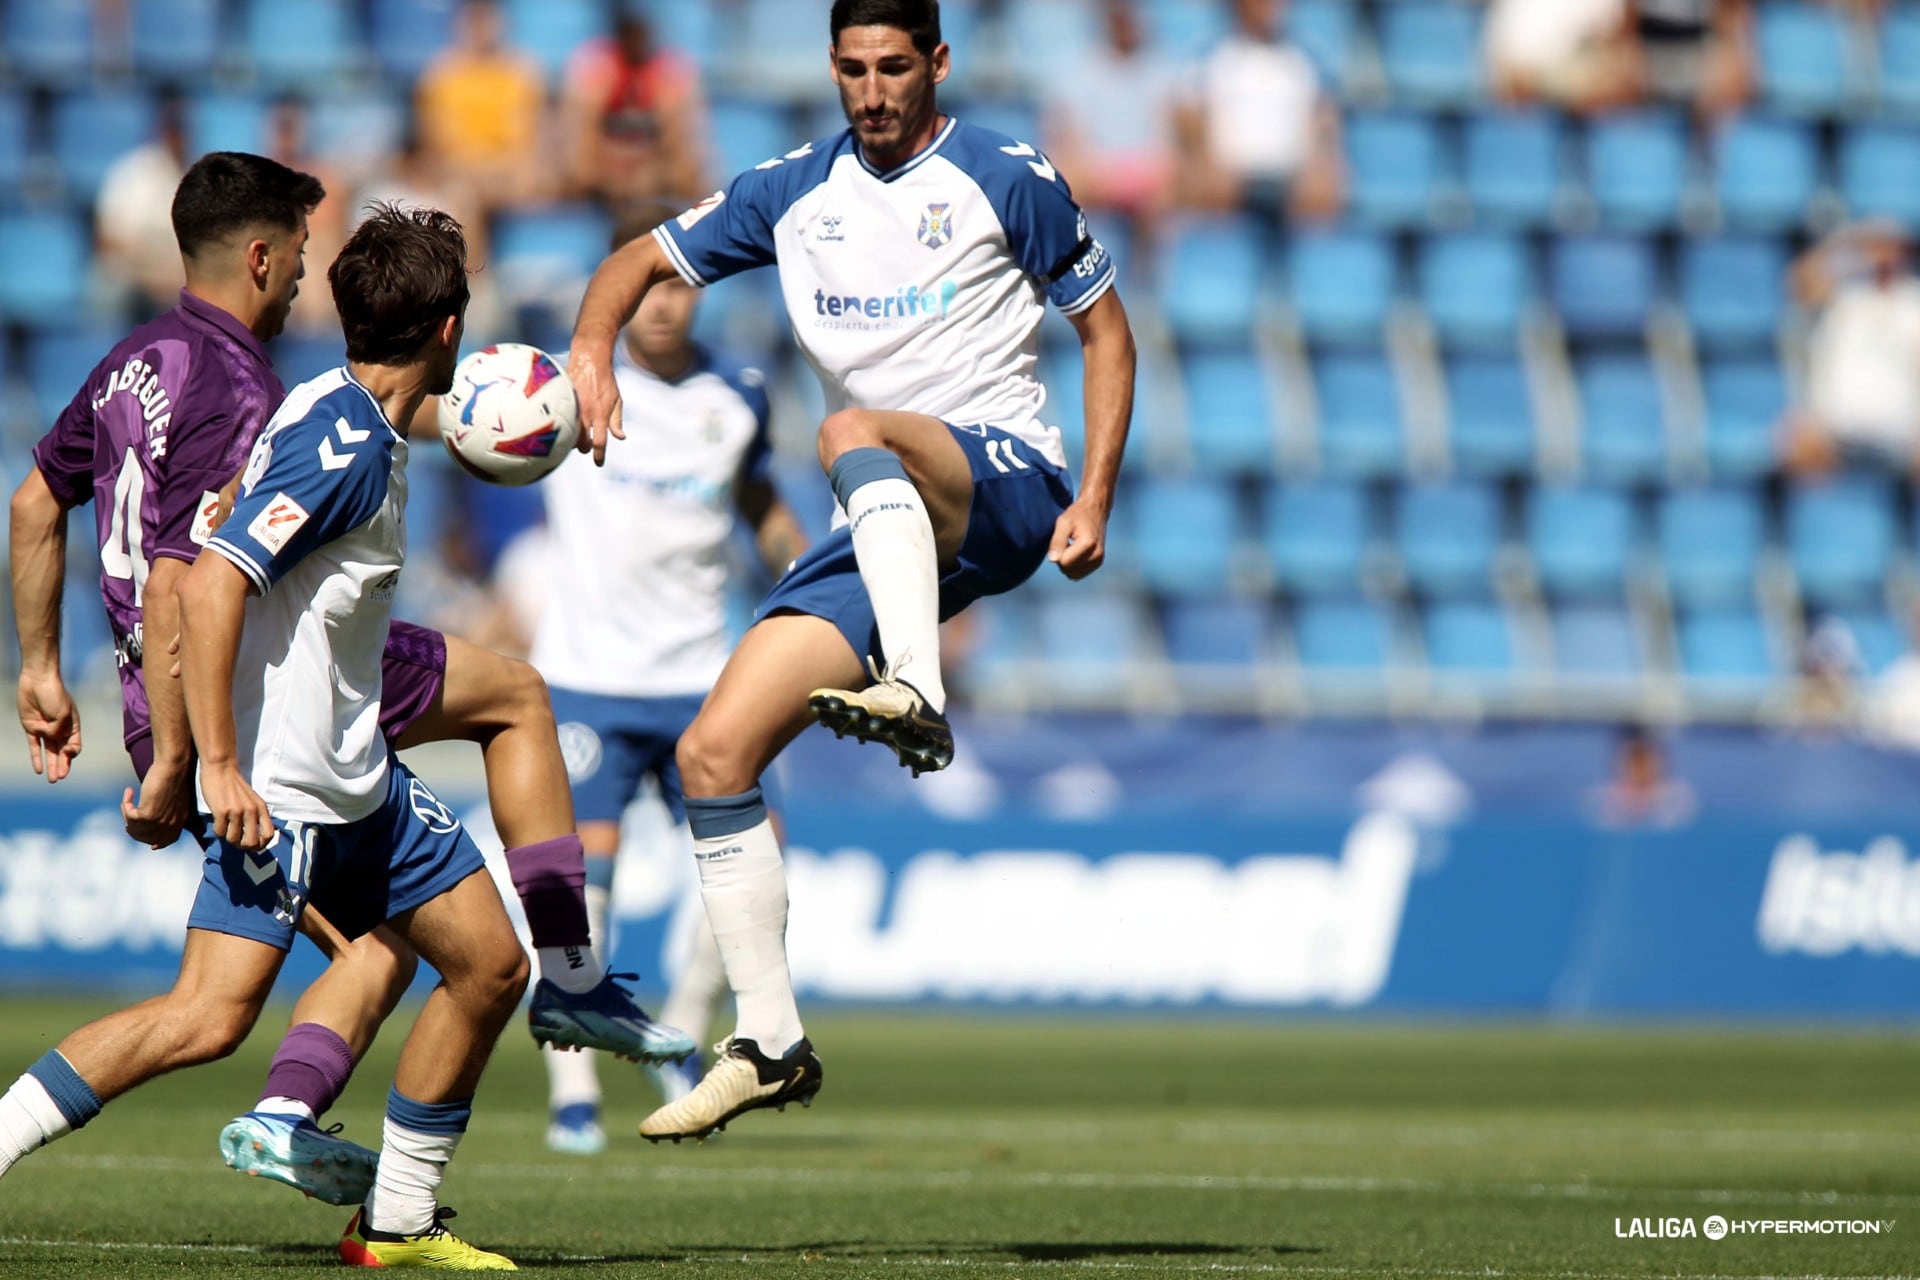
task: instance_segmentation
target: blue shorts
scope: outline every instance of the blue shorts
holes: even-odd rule
[[[187,926],[252,939],[285,950],[290,948],[300,914],[310,904],[349,939],[361,936],[391,918],[432,900],[484,868],[483,857],[451,810],[395,758],[390,763],[386,797],[374,814],[347,824],[309,824],[275,819],[276,838],[267,851],[249,852],[220,839],[210,841],[202,880]]]
[[[996,427],[947,425],[969,459],[973,484],[968,526],[956,563],[940,579],[940,617],[943,622],[982,597],[1004,593],[1023,583],[1044,563],[1057,520],[1074,498],[1071,474],[1036,455],[1031,446]],[[802,613],[833,622],[859,657],[883,658],[872,605],[859,575],[849,528],[842,526],[801,556],[769,593],[756,612],[756,621],[779,613]]]
[[[566,767],[572,785],[576,822],[619,821],[649,773],[656,778],[664,801],[676,823],[685,820],[682,784],[675,756],[678,741],[704,704],[705,694],[641,697],[605,695],[549,686]],[[760,781],[768,807],[779,807],[771,769]]]

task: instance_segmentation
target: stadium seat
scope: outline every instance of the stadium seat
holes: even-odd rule
[[[1880,601],[1895,539],[1891,494],[1886,484],[1865,478],[1849,478],[1818,486],[1793,489],[1788,495],[1786,530],[1789,554],[1804,599],[1818,607],[1857,606]]]
[[[155,106],[148,96],[133,92],[83,93],[64,96],[55,104],[52,123],[52,148],[54,159],[70,190],[84,202],[92,202],[108,169],[123,155],[148,141],[153,134],[156,117]]]
[[[1564,675],[1605,679],[1627,678],[1637,675],[1642,665],[1641,648],[1632,620],[1625,608],[1617,605],[1580,604],[1557,607],[1552,614],[1554,667]]]
[[[1879,73],[1878,95],[1882,105],[1910,113],[1920,110],[1920,8],[1910,4],[1888,5],[1878,33]]]
[[[1037,145],[1043,136],[1041,111],[1033,101],[999,95],[968,98],[956,114],[971,124],[997,132],[1019,141],[1027,141]],[[822,110],[822,118],[828,125],[827,129],[810,131],[817,135],[828,132],[837,132],[845,127],[845,119],[837,103],[833,102],[828,110]],[[1110,234],[1114,229],[1110,223],[1107,230]]]
[[[108,354],[121,336],[116,332],[99,328],[45,328],[34,334],[27,346],[26,380],[34,403],[37,434],[49,428],[83,386],[94,367]]]
[[[507,30],[509,42],[538,61],[550,79],[557,78],[564,69],[567,60],[583,43],[609,33],[608,18],[609,7],[594,0],[506,0]],[[807,49],[813,54],[818,72],[821,43],[808,42]],[[755,20],[752,16],[740,15],[743,26]],[[791,32],[802,28],[782,27],[781,32]]]
[[[61,85],[84,79],[93,60],[91,0],[18,0],[4,6],[4,54],[15,77],[33,83]]]
[[[1677,640],[1681,671],[1688,681],[1725,686],[1729,684],[1760,685],[1773,680],[1780,672],[1761,616],[1751,607],[1684,611],[1677,619]]]
[[[1755,36],[1760,90],[1770,106],[1791,112],[1829,114],[1841,111],[1854,99],[1845,19],[1839,10],[1815,4],[1775,2],[1758,7]]]
[[[1284,589],[1302,593],[1326,595],[1352,594],[1357,589],[1369,534],[1366,500],[1359,487],[1330,484],[1308,486],[1285,484],[1275,481],[1268,491],[1262,539],[1276,582]]]
[[[1435,672],[1446,677],[1503,675],[1512,673],[1517,666],[1512,624],[1501,607],[1492,603],[1451,601],[1430,605],[1425,611],[1423,631],[1428,666]]]
[[[345,360],[344,340],[337,335],[288,334],[276,339],[270,350],[275,369],[284,384],[289,388],[341,365]]]
[[[1454,347],[1464,344],[1513,346],[1523,308],[1534,293],[1531,262],[1526,245],[1517,236],[1483,233],[1456,235],[1435,235],[1425,238],[1418,261],[1420,298],[1442,342]]]
[[[584,205],[566,205],[546,209],[502,213],[496,221],[492,251],[502,289],[513,299],[546,301],[554,291],[582,285],[606,255],[611,231],[608,216],[600,208]]]
[[[1363,222],[1390,227],[1417,225],[1426,221],[1442,169],[1441,144],[1436,122],[1426,116],[1407,113],[1356,113],[1349,118],[1344,132],[1349,170],[1349,202],[1352,213]]]
[[[1232,560],[1241,535],[1240,520],[1233,492],[1220,481],[1152,477],[1135,487],[1130,518],[1142,580],[1160,595],[1210,595],[1224,593],[1230,584]]]
[[[1679,263],[1681,300],[1699,346],[1717,349],[1767,346],[1773,342],[1783,308],[1787,255],[1779,242],[1770,238],[1728,237],[1684,242]]]
[[[1396,548],[1410,586],[1427,598],[1483,597],[1489,593],[1500,533],[1500,517],[1496,494],[1489,488],[1475,484],[1408,486],[1399,492]]]
[[[1198,681],[1208,684],[1226,682],[1243,687],[1251,683],[1256,669],[1267,661],[1271,628],[1268,606],[1263,600],[1217,597],[1169,600],[1162,620],[1167,656],[1182,681]]]
[[[1777,361],[1769,357],[1738,357],[1727,359],[1708,359],[1702,363],[1702,378],[1706,416],[1706,452],[1710,470],[1718,477],[1740,479],[1758,477],[1772,467],[1777,457],[1779,424],[1788,400],[1784,379]]]
[[[805,140],[798,136],[785,106],[774,102],[723,97],[711,104],[709,129],[718,170],[727,175],[737,174],[797,148]]]
[[[407,82],[417,80],[438,52],[451,41],[457,0],[372,0],[370,19],[370,41],[375,59],[385,74]]]
[[[1297,606],[1294,616],[1294,636],[1300,666],[1318,673],[1335,672],[1372,675],[1382,674],[1391,661],[1393,650],[1392,627],[1387,611],[1374,603],[1353,601],[1307,601]]]
[[[350,70],[361,49],[357,6],[350,0],[249,0],[245,26],[246,54],[257,76],[271,84],[315,88],[336,82]]]
[[[1394,248],[1385,237],[1362,231],[1303,233],[1290,239],[1287,256],[1292,303],[1303,332],[1315,341],[1377,343],[1395,288]]]
[[[1189,447],[1195,465],[1205,471],[1262,474],[1271,470],[1275,460],[1275,417],[1264,370],[1251,349],[1191,352],[1182,361],[1182,378],[1187,394]]]
[[[132,55],[141,75],[158,80],[189,80],[207,76],[213,69],[220,52],[222,17],[220,0],[135,0],[132,7],[130,33]]]
[[[0,319],[44,325],[70,323],[81,309],[91,244],[81,222],[71,216],[50,212],[0,213]]]
[[[1687,183],[1688,146],[1685,122],[1677,115],[1668,112],[1646,111],[1599,119],[1588,127],[1588,167],[1591,194],[1605,223],[1624,229],[1655,229],[1669,226],[1676,220]]]
[[[974,604],[966,613],[973,631],[968,643],[952,656],[963,672],[960,678],[949,677],[949,685],[965,684],[971,690],[989,690],[1015,686],[1029,675],[1036,656],[1032,617],[1032,596],[1017,592],[988,597]]]
[[[1523,474],[1532,468],[1535,455],[1535,432],[1530,393],[1524,368],[1514,356],[1469,355],[1450,358],[1445,367],[1450,427],[1449,439],[1454,468],[1463,475],[1479,477],[1501,477]]]
[[[1576,371],[1582,417],[1581,440],[1584,465],[1590,477],[1608,483],[1657,482],[1665,477],[1668,461],[1661,392],[1652,365],[1641,355],[1597,355],[1580,361]]]
[[[1656,289],[1656,265],[1651,244],[1635,236],[1568,236],[1553,241],[1550,253],[1551,298],[1570,337],[1578,340],[1638,337],[1643,331]]]
[[[1463,175],[1466,192],[1478,218],[1497,225],[1542,226],[1552,219],[1560,185],[1563,130],[1558,117],[1544,111],[1503,111],[1469,116],[1463,126]]]
[[[196,153],[219,150],[262,152],[267,147],[268,111],[265,102],[257,96],[231,93],[214,93],[194,96],[187,105],[187,122],[190,150]]]
[[[1889,216],[1911,224],[1920,220],[1920,128],[1903,124],[1877,122],[1853,124],[1841,132],[1838,167],[1841,194],[1855,217]]]
[[[1212,218],[1185,222],[1175,229],[1163,256],[1161,295],[1169,323],[1181,340],[1198,342],[1219,341],[1244,342],[1256,319],[1262,275],[1262,258],[1259,229],[1250,219]]]
[[[1837,611],[1830,616],[1845,627],[1853,637],[1863,668],[1868,675],[1876,677],[1884,673],[1889,666],[1909,652],[1907,635],[1899,623],[1882,609],[1852,609]]]
[[[1358,10],[1345,0],[1294,0],[1287,19],[1289,35],[1308,56],[1334,89],[1345,86],[1353,65],[1358,23]]]
[[[378,92],[362,92],[351,95],[329,95],[312,102],[308,126],[308,143],[313,153],[358,171],[376,168],[399,150],[408,129],[409,108],[404,102]]]
[[[1801,122],[1744,115],[1719,128],[1712,145],[1717,193],[1723,216],[1731,226],[1770,230],[1792,229],[1800,224],[1820,182],[1818,142],[1810,126]]]
[[[1068,698],[1109,701],[1124,697],[1136,679],[1138,667],[1152,659],[1145,626],[1134,598],[1095,589],[1039,596],[1034,602],[1033,628],[1038,657],[1046,664],[1047,682],[1052,691]]]
[[[1389,360],[1382,354],[1335,354],[1322,356],[1314,363],[1319,409],[1319,450],[1322,467],[1334,476],[1363,478],[1380,477],[1398,473],[1403,467],[1404,440],[1396,381]]]
[[[1142,8],[1149,44],[1165,56],[1184,64],[1197,63],[1229,29],[1225,14],[1218,6],[1194,4],[1187,0],[1151,0]],[[945,6],[943,6],[943,32],[945,20]]]
[[[30,162],[30,115],[26,100],[17,94],[0,92],[0,205],[10,204],[28,175]]]
[[[1004,44],[1011,51],[1015,76],[1023,83],[1035,85],[1051,84],[1059,75],[1063,51],[1095,49],[1102,45],[1104,37],[1096,8],[1073,0],[1025,0],[1019,4],[1006,7]],[[801,8],[809,7],[801,0]]]
[[[1528,541],[1542,588],[1552,597],[1563,599],[1619,598],[1624,589],[1633,529],[1632,507],[1626,496],[1613,490],[1551,487],[1534,490],[1527,517]]]
[[[1690,607],[1721,607],[1752,601],[1764,532],[1763,512],[1757,494],[1735,489],[1696,489],[1670,492],[1661,497],[1658,522],[1660,554],[1669,590],[1676,603]]]
[[[1383,66],[1391,93],[1400,101],[1425,108],[1460,106],[1482,95],[1479,9],[1458,3],[1389,4],[1379,14],[1379,40]]]

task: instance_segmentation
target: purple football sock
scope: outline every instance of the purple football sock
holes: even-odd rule
[[[316,1118],[326,1112],[337,1099],[349,1080],[355,1065],[350,1047],[337,1033],[319,1024],[310,1022],[294,1025],[283,1039],[272,1061],[261,1095],[261,1100],[280,1097],[291,1098],[308,1106]]]
[[[571,834],[507,850],[505,856],[516,891],[521,898],[534,947],[587,948],[591,939],[584,894],[586,879],[585,853],[577,835]]]

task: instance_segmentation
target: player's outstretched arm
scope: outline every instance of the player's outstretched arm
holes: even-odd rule
[[[609,436],[624,439],[619,395],[612,373],[614,345],[620,330],[631,320],[646,292],[658,283],[678,274],[654,236],[642,235],[613,253],[595,272],[584,296],[571,340],[568,373],[579,400],[584,430],[579,438],[578,449],[592,452],[596,465],[603,465]]]
[[[66,554],[66,507],[58,500],[36,465],[17,488],[10,503],[10,558],[13,608],[21,658],[17,707],[34,771],[56,783],[66,777],[82,747],[79,714],[60,676],[60,622]]]
[[[246,849],[263,849],[274,835],[267,807],[239,771],[231,686],[250,584],[239,568],[217,552],[203,552],[182,578],[178,590],[181,680],[192,740],[201,760],[200,779],[214,834]]]
[[[1130,423],[1134,393],[1136,349],[1129,322],[1116,289],[1110,289],[1085,311],[1069,317],[1078,332],[1083,349],[1086,455],[1078,496],[1057,521],[1048,556],[1069,579],[1082,579],[1099,568],[1104,559],[1104,538]]]

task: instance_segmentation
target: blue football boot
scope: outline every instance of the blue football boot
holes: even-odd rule
[[[622,1058],[645,1062],[678,1061],[697,1049],[692,1039],[676,1029],[654,1021],[615,979],[635,980],[635,974],[610,974],[588,993],[568,993],[544,978],[537,984],[529,1008],[529,1026],[535,1042],[559,1049],[598,1049]]]
[[[378,1153],[338,1136],[340,1125],[324,1130],[305,1116],[250,1112],[231,1121],[220,1133],[219,1143],[224,1162],[238,1172],[279,1181],[327,1203],[340,1206],[361,1204],[372,1190],[378,1161]]]

